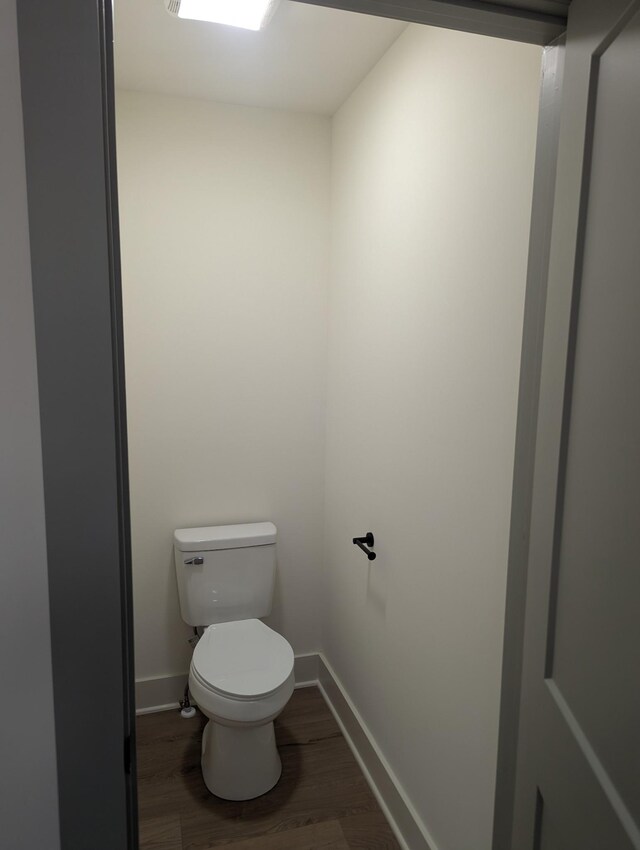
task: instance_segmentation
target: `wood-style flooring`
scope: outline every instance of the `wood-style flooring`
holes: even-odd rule
[[[140,828],[140,850],[211,850],[222,847],[232,850],[349,850],[354,847],[369,850],[399,850],[399,846],[334,719],[316,687],[297,690],[276,723],[276,735],[283,766],[282,778],[273,790],[261,797],[247,802],[227,802],[211,795],[204,784],[200,768],[200,742],[205,719],[199,713],[191,720],[182,719],[176,710],[138,717],[137,730],[138,784]]]

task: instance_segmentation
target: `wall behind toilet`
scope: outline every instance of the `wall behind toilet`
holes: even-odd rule
[[[268,520],[278,525],[278,579],[271,625],[286,636],[298,654],[319,649],[318,595],[321,560],[330,172],[330,127],[329,118],[119,90],[117,98],[118,156],[126,352],[137,679],[178,675],[188,669],[190,651],[185,639],[191,633],[179,616],[171,537],[175,527]]]
[[[330,317],[326,494],[326,603],[323,620],[323,650],[439,850],[489,850],[495,778],[511,486],[541,55],[540,48],[439,29],[409,26],[333,119],[333,254]],[[378,559],[369,563],[350,539],[374,531]]]

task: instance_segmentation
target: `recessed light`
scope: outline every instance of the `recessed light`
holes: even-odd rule
[[[221,24],[253,30],[259,30],[267,24],[280,0],[167,0],[166,5],[167,9],[172,15],[186,19],[191,19]]]

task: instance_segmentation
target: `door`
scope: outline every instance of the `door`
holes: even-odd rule
[[[561,129],[544,338],[527,591],[521,715],[512,849],[519,850],[629,850],[640,845],[640,0],[573,0],[569,16]]]

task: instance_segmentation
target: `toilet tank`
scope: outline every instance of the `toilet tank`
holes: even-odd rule
[[[182,620],[193,626],[206,626],[212,624],[267,616],[271,612],[276,566],[276,526],[270,522],[179,529],[174,532],[174,555]]]

